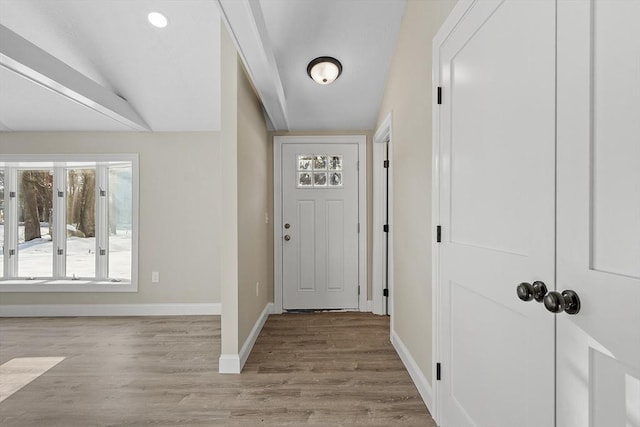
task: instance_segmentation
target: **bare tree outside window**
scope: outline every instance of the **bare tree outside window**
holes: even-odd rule
[[[95,169],[69,169],[67,175],[67,224],[68,234],[80,237],[95,237]]]
[[[29,255],[23,257],[19,265],[19,277],[50,277],[52,273],[52,230],[51,226],[53,206],[53,170],[21,170],[18,174],[18,247],[20,253],[29,250]]]
[[[96,203],[96,168],[85,168],[83,169],[67,169],[66,216],[66,233],[67,237],[66,258],[66,276],[73,278],[86,278],[95,276],[95,269]]]

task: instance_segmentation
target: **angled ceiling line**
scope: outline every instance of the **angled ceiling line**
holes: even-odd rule
[[[127,101],[84,75],[6,27],[0,24],[0,66],[62,96],[99,113],[134,130],[141,131],[147,131],[151,130],[149,126]]]
[[[275,130],[285,131],[289,129],[286,105],[286,96],[273,51],[272,45],[268,36],[259,0],[217,0],[222,17],[235,43],[240,56],[248,72],[265,110]]]

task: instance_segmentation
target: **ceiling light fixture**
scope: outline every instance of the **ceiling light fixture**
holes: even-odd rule
[[[158,28],[163,28],[167,26],[168,22],[166,16],[161,13],[157,12],[152,12],[148,14],[148,21],[154,26]]]
[[[309,77],[319,84],[324,85],[329,84],[336,80],[342,74],[342,66],[339,60],[332,57],[324,56],[313,59],[308,65],[307,70]]]

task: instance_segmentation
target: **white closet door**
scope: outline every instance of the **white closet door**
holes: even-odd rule
[[[515,288],[521,282],[544,281],[551,290],[554,285],[555,102],[555,6],[553,2],[510,0],[475,2],[440,48],[441,55],[442,103],[440,107],[440,165],[442,242],[440,246],[440,302],[442,373],[439,395],[442,399],[441,427],[483,426],[488,427],[552,427],[554,422],[554,318],[538,301],[520,301]]]
[[[640,1],[622,0],[562,1],[558,2],[558,127],[557,290],[575,290],[581,301],[581,310],[575,315],[557,314],[557,427],[640,427]]]

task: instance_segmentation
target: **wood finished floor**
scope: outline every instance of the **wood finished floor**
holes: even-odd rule
[[[65,356],[64,360],[0,404],[0,423],[3,427],[22,426],[238,426],[297,426],[302,425],[335,426],[367,425],[376,426],[435,426],[406,370],[389,342],[389,318],[363,313],[316,313],[271,315],[259,337],[241,375],[222,375],[217,373],[220,350],[220,318],[215,316],[81,318],[22,318],[0,319],[0,365],[16,357]]]

